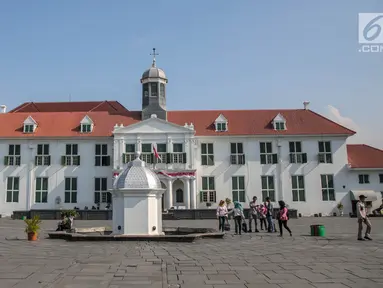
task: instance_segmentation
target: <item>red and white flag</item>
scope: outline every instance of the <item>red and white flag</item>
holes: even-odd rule
[[[162,162],[161,158],[157,151],[156,146],[155,144],[151,145],[153,146],[153,150],[155,158],[161,162]]]

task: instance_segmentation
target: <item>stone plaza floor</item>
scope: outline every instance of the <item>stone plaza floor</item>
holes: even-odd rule
[[[371,220],[373,226],[372,241],[356,241],[357,220],[346,217],[339,218],[303,218],[289,221],[289,225],[293,232],[293,238],[287,234],[282,238],[264,232],[247,234],[240,236],[233,235],[233,231],[227,233],[224,239],[206,239],[191,243],[121,242],[69,242],[46,239],[46,232],[55,228],[57,221],[43,221],[43,229],[38,242],[28,242],[24,233],[24,222],[19,220],[0,219],[0,288],[33,288],[37,287],[80,288],[166,287],[221,288],[250,288],[254,287],[271,288],[348,288],[366,288],[383,287],[383,218]],[[208,220],[178,221],[164,221],[164,226],[175,227],[216,227],[218,221]],[[310,224],[322,224],[326,226],[327,238],[309,237]],[[88,227],[111,226],[111,221],[75,221],[75,227]]]

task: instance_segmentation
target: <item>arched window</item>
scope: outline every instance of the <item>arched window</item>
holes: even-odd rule
[[[184,194],[182,189],[177,189],[176,192],[176,203],[183,203],[184,201]]]

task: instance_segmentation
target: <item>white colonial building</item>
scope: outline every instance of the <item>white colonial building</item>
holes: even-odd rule
[[[364,145],[346,145],[346,139],[356,133],[310,110],[306,101],[301,109],[197,111],[166,111],[166,87],[168,80],[163,70],[158,69],[154,60],[152,67],[142,74],[142,111],[130,111],[116,101],[43,103],[27,102],[8,112],[3,104],[0,116],[0,157],[5,160],[0,163],[0,215],[10,215],[17,210],[73,208],[82,208],[100,205],[103,210],[111,201],[110,192],[114,177],[122,171],[125,164],[133,159],[136,151],[141,152],[141,159],[157,172],[166,191],[163,200],[163,208],[202,209],[216,206],[219,200],[227,198],[243,202],[246,207],[253,196],[261,200],[268,196],[275,202],[283,200],[303,215],[323,214],[328,215],[337,212],[336,205],[343,202],[345,214],[352,211],[352,199],[362,193],[367,195],[373,208],[380,206],[383,189],[383,151]]]

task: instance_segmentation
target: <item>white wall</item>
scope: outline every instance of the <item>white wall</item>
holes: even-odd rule
[[[72,209],[76,206],[82,209],[87,205],[90,209],[94,202],[94,177],[108,177],[108,188],[112,188],[112,166],[106,167],[96,167],[94,158],[95,154],[95,144],[108,144],[108,154],[112,156],[112,150],[113,140],[109,138],[103,138],[105,139],[79,140],[1,140],[0,145],[0,156],[1,160],[0,165],[0,213],[3,215],[10,215],[13,211],[18,210],[41,209],[53,209],[56,207],[55,202],[56,197],[60,195],[63,209]],[[78,144],[78,153],[81,157],[80,166],[61,166],[61,156],[65,155],[66,144]],[[20,182],[19,203],[6,203],[6,192],[7,178],[12,176],[20,177]],[[48,203],[35,203],[35,177],[48,177]],[[64,203],[65,177],[77,177],[78,184],[77,203]],[[4,158],[8,153],[8,144],[21,144],[21,166],[4,166]],[[49,144],[51,159],[51,166],[34,166],[37,144]],[[30,205],[28,202],[28,194],[30,198]]]
[[[199,203],[199,192],[202,188],[202,176],[214,176],[217,195],[217,202],[221,199],[232,198],[232,176],[245,176],[246,192],[247,197],[245,207],[255,194],[261,201],[261,175],[274,175],[276,194],[276,201],[283,199],[291,208],[295,208],[304,215],[312,215],[316,213],[327,215],[337,211],[336,206],[338,202],[342,201],[345,213],[351,212],[350,190],[366,190],[383,191],[383,184],[379,183],[378,174],[383,172],[375,171],[366,172],[350,171],[347,167],[347,156],[345,138],[339,137],[326,138],[320,137],[289,137],[284,138],[268,137],[196,137],[196,139],[186,133],[161,134],[139,134],[132,133],[128,135],[118,135],[114,141],[110,138],[81,140],[0,140],[0,214],[9,215],[16,210],[39,209],[56,209],[55,198],[60,195],[63,208],[83,207],[94,205],[94,177],[108,177],[108,188],[112,188],[112,168],[116,169],[122,162],[121,156],[124,151],[125,143],[138,142],[138,138],[141,143],[160,143],[165,141],[169,144],[184,141],[185,150],[188,154],[188,163],[173,165],[158,164],[159,169],[164,168],[177,170],[196,169],[197,193],[197,207],[206,208],[205,203]],[[259,142],[273,142],[273,153],[277,153],[277,142],[281,146],[282,162],[272,165],[260,165],[260,159]],[[320,174],[333,174],[336,194],[336,201],[322,201],[322,196],[320,178]],[[65,154],[65,144],[78,144],[81,161],[81,166],[61,166],[61,156]],[[303,152],[308,154],[308,164],[289,164],[289,141],[299,141],[301,139]],[[292,202],[291,175],[304,175],[306,202]],[[64,203],[64,177],[78,177],[78,203]],[[35,177],[49,177],[49,186],[48,203],[35,203]],[[108,153],[112,156],[111,167],[94,167],[95,144],[108,144]],[[16,176],[20,177],[19,203],[6,203],[6,193],[7,177]],[[52,165],[48,167],[44,166],[34,167],[34,160],[37,144],[49,144]],[[318,149],[318,141],[331,141],[333,156],[333,164],[319,164],[317,159]],[[3,166],[4,156],[8,154],[8,144],[21,144],[21,166]],[[243,147],[246,158],[246,165],[230,165],[230,143],[243,143]],[[201,143],[214,143],[215,166],[201,166]],[[358,184],[358,176],[361,172],[370,174],[370,184]],[[178,181],[177,187],[173,187],[173,200],[175,205],[175,191],[182,186]],[[378,194],[378,201],[374,204],[376,208],[381,202]],[[282,191],[278,186],[280,178],[282,182]],[[30,194],[30,204],[26,201]],[[279,165],[282,169],[280,174]]]
[[[379,174],[383,174],[383,169],[379,171],[375,170],[361,170],[348,170],[347,180],[348,190],[371,190],[376,192],[377,198],[378,200],[373,202],[371,210],[378,208],[381,205],[382,201],[383,183],[379,183]],[[359,184],[359,174],[368,174],[370,183],[366,184]],[[345,200],[349,201],[350,198],[348,194]]]
[[[257,196],[260,202],[262,198],[261,185],[261,175],[273,175],[274,177],[276,192],[276,201],[283,199],[292,208],[296,208],[304,215],[310,215],[317,213],[330,214],[335,209],[336,205],[348,191],[343,185],[347,185],[347,168],[346,170],[347,156],[345,138],[341,137],[326,138],[322,137],[307,137],[303,138],[293,137],[289,138],[285,137],[281,138],[271,137],[197,137],[199,143],[197,147],[196,159],[197,175],[197,192],[201,191],[202,185],[201,176],[215,176],[215,188],[217,192],[217,202],[222,199],[228,198],[232,199],[232,194],[231,187],[232,176],[245,176],[246,192],[247,201],[244,206],[247,207],[253,196]],[[278,152],[278,142],[281,147],[282,163],[270,165],[260,165],[260,142],[273,142],[273,154]],[[291,179],[291,175],[304,175],[305,178],[306,202],[292,202]],[[322,197],[320,177],[321,174],[333,174],[334,178],[336,195],[336,201],[322,201]],[[308,163],[304,164],[289,164],[289,141],[301,141],[302,143],[302,152],[307,153]],[[333,156],[333,164],[318,164],[318,141],[331,141]],[[246,165],[230,165],[230,143],[241,142],[246,156]],[[214,150],[215,166],[201,166],[201,143],[214,143]],[[281,165],[282,171],[282,192],[279,188],[279,184],[280,174],[278,170],[278,165]],[[205,204],[197,202],[200,207],[205,207]]]

